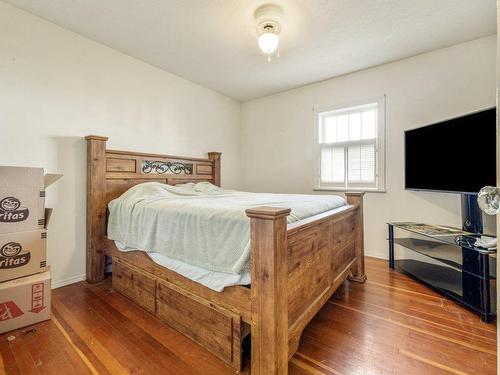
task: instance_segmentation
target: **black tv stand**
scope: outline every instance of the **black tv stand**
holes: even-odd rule
[[[480,313],[482,321],[489,322],[496,316],[496,249],[485,249],[474,245],[478,236],[465,233],[459,229],[418,223],[388,223],[389,237],[389,264],[391,268],[397,268],[451,298]]]
[[[482,213],[478,205],[477,198],[477,194],[470,194],[462,193],[461,196],[461,208],[463,224],[462,228],[464,231],[476,234],[483,234],[483,226]]]

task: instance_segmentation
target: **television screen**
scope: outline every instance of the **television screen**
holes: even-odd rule
[[[425,190],[468,193],[477,194],[482,187],[488,185],[496,186],[496,109],[493,108],[411,130],[405,131],[405,188],[413,190]]]

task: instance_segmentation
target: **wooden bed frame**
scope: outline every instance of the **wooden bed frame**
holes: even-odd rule
[[[88,155],[87,217],[87,256],[86,273],[89,284],[99,282],[105,278],[105,256],[113,257],[113,288],[128,297],[207,349],[239,371],[242,365],[242,339],[251,333],[251,374],[287,374],[288,360],[297,350],[302,330],[346,278],[364,283],[363,210],[363,193],[346,193],[348,206],[287,225],[288,208],[259,207],[247,210],[251,228],[251,287],[239,286],[228,287],[220,294],[155,263],[142,251],[120,252],[106,236],[107,203],[135,185],[146,181],[157,181],[170,184],[205,181],[220,186],[221,154],[217,152],[208,152],[208,159],[190,158],[106,149],[107,137],[86,136]]]

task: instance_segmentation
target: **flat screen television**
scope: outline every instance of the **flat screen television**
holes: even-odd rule
[[[496,108],[491,108],[441,122],[410,130],[405,131],[405,188],[409,190],[423,190],[472,194],[477,194],[482,187],[487,185],[496,186]]]

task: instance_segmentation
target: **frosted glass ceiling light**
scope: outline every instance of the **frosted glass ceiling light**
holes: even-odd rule
[[[274,32],[274,28],[270,25],[265,27],[266,31],[259,36],[258,40],[258,44],[263,53],[270,54],[274,53],[277,48],[279,44],[279,37]]]
[[[276,53],[278,57],[280,52],[277,52],[280,40],[278,35],[281,30],[281,26],[280,23],[283,12],[281,8],[274,4],[266,4],[256,9],[254,15],[257,25],[258,45],[261,51],[267,55],[268,61],[271,61],[271,56]]]

